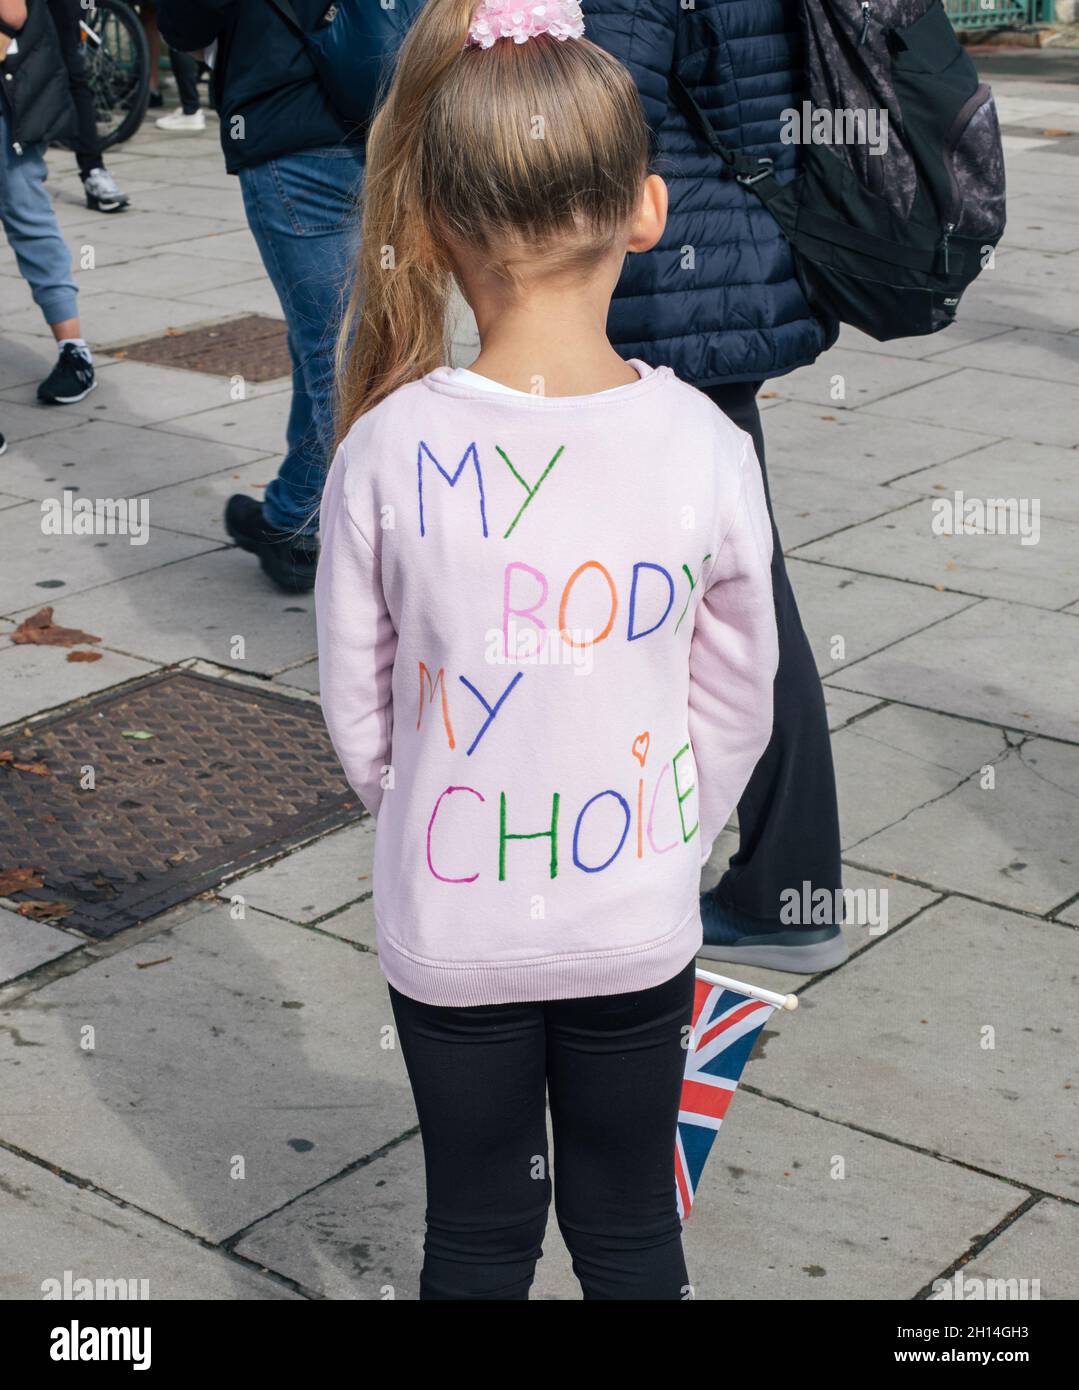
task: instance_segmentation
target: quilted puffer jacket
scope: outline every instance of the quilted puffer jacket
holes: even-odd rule
[[[782,111],[802,104],[798,0],[698,0],[688,9],[677,0],[582,0],[588,38],[618,57],[633,73],[656,144],[656,169],[670,186],[670,219],[660,244],[649,253],[629,256],[612,305],[608,328],[613,343],[623,355],[670,367],[697,387],[779,376],[815,359],[836,338],[837,324],[823,322],[809,309],[796,278],[790,248],[774,220],[753,193],[721,174],[722,167],[669,90],[668,77],[675,71],[710,119],[722,143],[737,151],[772,157],[781,180],[796,169],[796,147],[779,141]]]

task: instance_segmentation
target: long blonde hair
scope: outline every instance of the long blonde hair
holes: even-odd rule
[[[649,158],[648,131],[633,80],[620,62],[584,38],[559,40],[545,34],[520,44],[503,38],[487,49],[465,46],[477,0],[428,0],[403,44],[392,81],[368,135],[359,265],[337,343],[337,441],[359,417],[403,384],[423,376],[447,360],[446,321],[451,279],[450,244],[462,245],[513,282],[520,267],[544,263],[557,270],[586,265],[609,249],[637,209]]]

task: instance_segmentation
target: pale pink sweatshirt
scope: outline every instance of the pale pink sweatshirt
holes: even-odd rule
[[[399,390],[357,421],[335,456],[324,494],[316,591],[321,689],[326,722],[349,781],[377,821],[374,878],[377,945],[384,974],[400,992],[427,1003],[457,1006],[609,994],[654,987],[685,966],[700,946],[699,872],[769,739],[777,648],[770,572],[771,536],[760,472],[751,441],[709,399],[671,374],[635,361],[641,380],[610,392],[557,398],[477,391],[445,368]]]

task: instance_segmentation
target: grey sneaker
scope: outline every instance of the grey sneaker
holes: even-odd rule
[[[114,213],[125,209],[129,203],[129,198],[119,190],[113,176],[104,167],[98,167],[87,174],[84,180],[84,188],[87,205],[90,209],[104,213]]]
[[[767,969],[802,974],[818,973],[842,965],[848,957],[848,949],[839,926],[797,927],[747,918],[720,904],[714,891],[701,895],[700,903],[704,942],[699,952],[700,957],[741,966],[755,966]]]

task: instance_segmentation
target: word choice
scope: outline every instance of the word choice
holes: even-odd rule
[[[647,850],[661,855],[691,841],[699,828],[696,820],[688,825],[685,804],[697,789],[695,783],[684,785],[687,770],[678,765],[691,752],[687,743],[662,765],[654,786],[647,792],[643,775],[629,796],[611,787],[598,791],[586,800],[568,826],[560,792],[551,793],[549,818],[544,811],[544,823],[526,829],[518,825],[512,831],[505,790],[497,798],[497,880],[507,879],[507,856],[511,842],[544,841],[549,878],[558,878],[567,840],[573,867],[587,874],[599,873],[611,866],[624,851],[642,860]],[[437,851],[437,833],[441,822],[452,817],[477,830],[487,814],[488,798],[474,786],[450,785],[438,795],[428,821],[426,841],[427,866],[431,874],[443,883],[466,884],[479,880],[482,871],[473,864],[446,865]],[[678,816],[678,831],[664,843],[656,840],[655,815],[660,792],[669,777]]]

